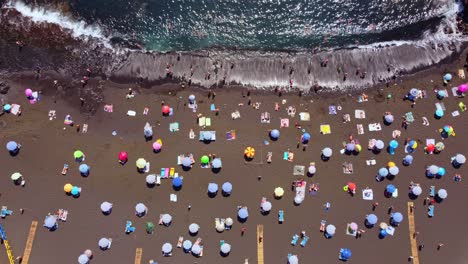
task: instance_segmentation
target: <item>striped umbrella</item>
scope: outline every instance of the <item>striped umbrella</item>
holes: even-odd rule
[[[247,147],[244,152],[245,156],[248,158],[253,158],[255,154],[255,149],[252,147]]]

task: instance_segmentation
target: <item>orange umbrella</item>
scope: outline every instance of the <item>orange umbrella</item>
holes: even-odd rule
[[[244,152],[245,156],[248,158],[253,158],[255,154],[255,149],[252,147],[247,147]]]
[[[356,188],[356,184],[352,182],[348,182],[348,186],[349,190],[354,191]]]
[[[73,187],[70,183],[68,183],[64,185],[64,190],[66,193],[70,193]]]

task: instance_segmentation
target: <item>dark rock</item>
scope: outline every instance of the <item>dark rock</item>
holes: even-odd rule
[[[7,94],[10,88],[9,84],[5,81],[1,81],[0,79],[0,94]]]

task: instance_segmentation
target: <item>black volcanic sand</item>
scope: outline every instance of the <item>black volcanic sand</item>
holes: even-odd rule
[[[420,253],[421,263],[465,263],[468,241],[462,232],[467,214],[464,208],[466,180],[456,184],[452,179],[456,172],[466,174],[466,166],[455,170],[450,163],[450,157],[457,153],[466,153],[468,142],[463,138],[468,129],[466,113],[454,118],[449,114],[458,108],[459,99],[451,96],[443,101],[447,108],[446,116],[439,120],[433,118],[436,100],[432,87],[440,85],[444,66],[438,66],[379,93],[371,91],[369,102],[358,104],[355,97],[343,95],[304,97],[251,92],[252,102],[261,101],[260,111],[247,106],[248,97],[242,97],[239,88],[217,90],[215,100],[208,99],[206,91],[192,90],[176,91],[174,84],[160,85],[158,91],[173,90],[172,95],[165,92],[156,93],[154,89],[140,89],[136,98],[125,100],[126,89],[131,86],[103,82],[104,103],[114,104],[114,113],[103,112],[101,104],[93,117],[80,112],[77,96],[59,97],[55,104],[51,78],[45,75],[40,83],[25,77],[11,80],[12,87],[7,96],[11,102],[17,102],[23,105],[23,116],[4,115],[0,117],[7,125],[1,128],[1,204],[15,211],[13,215],[1,220],[15,255],[22,255],[31,221],[40,221],[29,263],[76,263],[79,255],[88,248],[94,251],[93,263],[133,263],[136,248],[143,247],[143,264],[153,259],[160,263],[243,263],[245,258],[256,264],[256,224],[264,224],[265,263],[286,263],[287,253],[298,254],[301,263],[338,263],[338,252],[341,247],[349,247],[353,253],[350,263],[405,263],[411,253],[407,218],[408,186],[411,180],[422,185],[423,195],[415,201],[415,217],[418,243],[426,245]],[[423,140],[427,138],[442,139],[436,129],[451,123],[458,136],[444,140],[446,148],[440,155],[425,155],[422,146],[417,147],[414,164],[406,168],[400,164],[404,156],[403,143],[405,138]],[[387,208],[392,205],[405,216],[393,237],[378,239],[379,228],[367,229],[363,224],[365,216],[372,212],[372,202],[362,200],[361,190],[367,186],[374,190],[374,198],[379,204],[375,212],[380,221],[389,222]],[[174,167],[185,178],[182,190],[174,191],[170,180],[162,180],[162,185],[151,189],[145,185],[145,175],[136,172],[135,162],[140,156],[151,162],[151,173],[157,173],[161,167]],[[318,195],[307,195],[302,205],[294,207],[291,181],[301,178],[292,174],[293,165],[307,165],[316,161],[317,173],[312,177],[302,176],[308,183],[320,183]],[[217,141],[207,144],[187,138],[192,127],[197,135],[200,129],[196,123],[196,115],[185,105],[188,95],[194,93],[197,97],[200,113],[212,118],[212,129],[217,131]],[[194,240],[188,233],[188,225],[194,221],[201,226],[199,237],[203,238],[204,256],[198,259],[175,248],[179,235]],[[389,143],[393,129],[401,129],[400,147],[393,156],[385,152],[376,155],[366,149],[368,138],[379,138]],[[250,216],[244,225],[235,220],[233,229],[220,234],[214,230],[214,217],[236,219],[238,205],[248,205]],[[448,190],[449,198],[435,206],[435,218],[429,219],[423,202],[431,185]],[[42,226],[45,215],[60,208],[69,209],[67,223],[59,222],[59,230],[50,232]],[[223,161],[223,169],[217,175],[208,169],[201,169],[198,162],[201,155],[215,152]],[[392,181],[376,182],[374,178],[378,169],[391,161],[397,162],[401,173]],[[234,184],[231,197],[216,196],[210,200],[206,193],[208,183],[215,182],[221,186],[226,180]],[[365,146],[363,152],[356,156],[341,155],[339,151],[351,133]],[[144,142],[143,127],[147,121],[154,126],[155,138],[163,139],[163,150],[155,155],[152,150],[152,141]],[[428,90],[428,99],[418,100],[414,109],[401,98],[412,86]],[[81,177],[72,156],[75,148],[84,151],[91,172],[88,178]],[[169,213],[174,217],[171,227],[156,226],[154,235],[145,234],[145,221],[156,222],[161,213]],[[396,118],[395,123],[377,132],[368,132],[367,123],[382,122],[382,114],[390,110]],[[182,153],[193,153],[198,163],[187,173],[176,165],[176,156]],[[425,167],[431,163],[447,168],[447,175],[440,179],[425,178]],[[38,104],[30,105],[22,95],[25,87],[43,90],[43,98]],[[293,126],[297,122],[313,136],[306,151],[295,147],[302,132]],[[89,123],[88,134],[77,133],[75,128],[62,125],[65,114],[71,114],[76,124]],[[367,231],[360,240],[345,234],[346,224],[354,221]],[[321,219],[337,226],[337,234],[330,240],[325,239],[319,229]],[[291,237],[304,229],[310,238],[305,248],[290,245]],[[280,128],[279,118],[287,116],[285,108],[290,105],[297,107],[297,116],[291,119],[289,128]],[[76,199],[65,195],[63,187],[67,182],[82,187],[82,196]],[[10,140],[15,140],[23,146],[18,156],[12,158],[3,147]],[[402,114],[412,110],[416,120],[406,131],[400,127]],[[259,206],[263,195],[273,203],[272,212],[266,216],[260,215]],[[24,188],[13,185],[9,176],[17,170],[24,175],[27,183]],[[400,197],[388,199],[383,194],[386,185],[391,182],[399,188]],[[256,147],[257,155],[251,163],[244,163],[243,150],[248,145]],[[219,240],[224,240],[232,245],[232,253],[224,259],[219,253]],[[145,203],[150,210],[144,218],[135,217],[134,208],[139,201]],[[113,238],[112,248],[105,252],[98,249],[98,240],[102,237]],[[320,150],[329,145],[335,153],[329,162],[320,161]],[[280,129],[280,139],[267,145],[262,142],[268,138],[267,130]],[[357,182],[357,195],[352,197],[341,189],[349,181]],[[162,99],[175,110],[174,116],[162,117],[160,112]],[[112,215],[104,216],[98,206],[105,200],[114,204]],[[161,247],[164,242],[173,243],[173,257],[162,258]],[[118,153],[123,150],[129,152],[129,162],[122,167],[117,161]],[[124,234],[125,220],[132,220],[137,231],[129,235]],[[354,164],[354,174],[343,174],[341,164],[346,161]],[[331,124],[332,135],[319,135],[319,124]],[[290,148],[295,154],[294,162],[282,161],[282,153]],[[273,199],[273,189],[280,186],[287,191],[281,200]],[[260,114],[264,111],[271,112],[271,124],[260,124]],[[327,113],[329,104],[341,105],[343,110],[334,116]],[[300,122],[298,112],[309,111],[313,117],[310,122]],[[233,128],[237,133],[237,140],[226,142],[224,133]],[[367,117],[363,120],[354,119],[354,109],[365,109]],[[180,132],[169,133],[169,122],[180,122]],[[221,110],[218,117],[208,110],[212,101]],[[285,222],[278,225],[277,210],[285,210]],[[351,113],[352,123],[342,123],[342,113]],[[60,173],[64,163],[70,164],[69,174],[63,177]],[[49,121],[47,115],[50,109],[57,110],[57,119]],[[274,103],[288,100],[278,113],[274,111]],[[357,123],[365,124],[365,135],[357,135]],[[240,119],[232,120],[229,115],[236,109],[242,114]],[[367,166],[364,161],[372,157],[377,160],[377,166]],[[268,151],[273,152],[273,162],[267,165],[265,156]],[[170,193],[178,193],[178,203],[169,202]],[[421,116],[429,117],[430,127],[422,126]],[[127,110],[136,110],[137,117],[126,116]],[[1,262],[6,263],[6,251],[0,251]],[[331,203],[331,210],[326,213],[323,206],[327,202]],[[150,108],[148,116],[141,115],[145,106]],[[435,250],[438,243],[446,244],[440,251]],[[391,100],[384,99],[389,92],[393,95]],[[242,238],[241,227],[248,229]],[[20,207],[25,209],[24,216],[19,213]],[[110,135],[113,130],[117,131],[117,136]],[[455,78],[453,86],[461,81]],[[96,86],[94,79],[89,85]]]

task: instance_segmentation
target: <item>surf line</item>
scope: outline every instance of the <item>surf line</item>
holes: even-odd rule
[[[27,240],[25,249],[24,250],[22,261],[21,263],[24,264],[28,264],[32,248],[35,235],[37,228],[38,222],[36,221],[32,221],[32,222]]]
[[[142,248],[137,248],[136,251],[135,259],[134,263],[137,264],[141,264],[142,256]]]
[[[414,264],[419,264],[419,260],[417,244],[416,236],[415,232],[415,225],[414,210],[412,209],[414,205],[413,202],[408,202],[408,214],[409,232],[411,247],[411,256],[413,257],[412,262]]]
[[[264,264],[264,258],[263,233],[263,225],[257,225],[257,263],[260,264]]]

